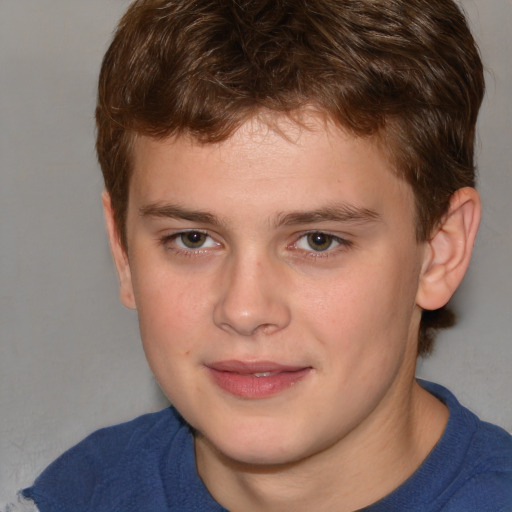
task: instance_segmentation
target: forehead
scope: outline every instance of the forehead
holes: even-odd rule
[[[376,138],[363,138],[352,136],[321,115],[303,114],[299,120],[285,116],[264,117],[260,116],[249,119],[226,140],[213,143],[202,143],[187,135],[158,140],[138,136],[134,142],[134,172],[130,189],[130,203],[139,209],[143,203],[180,202],[197,209],[214,208],[228,213],[236,207],[245,212],[250,206],[262,213],[265,208],[284,212],[301,208],[313,209],[338,201],[360,208],[377,208],[389,198],[403,196],[402,200],[409,201],[412,192],[406,183],[398,177],[389,159]]]

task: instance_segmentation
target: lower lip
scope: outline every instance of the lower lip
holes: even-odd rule
[[[252,374],[242,374],[234,372],[217,370],[209,368],[210,374],[215,383],[223,390],[235,396],[250,399],[260,399],[274,396],[290,388],[306,377],[310,372],[312,368],[306,368],[295,371],[287,371],[281,372],[267,376],[256,376]]]

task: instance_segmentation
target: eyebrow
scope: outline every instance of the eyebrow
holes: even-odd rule
[[[362,223],[367,223],[380,220],[380,215],[376,212],[370,209],[357,207],[353,205],[345,204],[337,204],[309,211],[300,211],[285,213],[279,213],[276,217],[273,223],[274,227],[325,222]],[[206,211],[194,210],[188,209],[176,204],[163,203],[152,203],[139,208],[139,212],[142,217],[155,217],[170,218],[217,226],[227,224],[216,216]]]
[[[275,224],[277,226],[285,225],[286,226],[300,224],[309,224],[323,222],[362,223],[367,223],[380,220],[380,215],[375,211],[370,209],[357,207],[353,205],[345,204],[336,204],[334,205],[309,211],[301,211],[279,214],[276,219]]]
[[[217,225],[223,224],[216,216],[208,212],[191,210],[175,204],[166,204],[154,203],[140,207],[139,212],[142,217],[160,217],[177,219],[206,224]]]

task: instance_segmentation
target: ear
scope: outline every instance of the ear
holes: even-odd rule
[[[475,189],[467,187],[456,191],[451,198],[449,210],[438,227],[433,236],[427,243],[416,302],[422,309],[435,310],[445,305],[449,300],[461,282],[468,267],[481,217],[481,204],[479,194]]]
[[[104,209],[107,232],[111,250],[118,276],[120,288],[120,298],[123,305],[128,308],[132,309],[136,309],[135,300],[133,290],[131,271],[127,254],[121,242],[116,224],[109,194],[105,190],[102,195],[102,201]]]

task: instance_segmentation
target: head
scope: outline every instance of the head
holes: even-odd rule
[[[460,188],[474,186],[474,151],[475,125],[484,90],[482,64],[464,17],[452,0],[296,0],[219,2],[214,0],[139,0],[134,2],[120,23],[102,66],[96,115],[98,131],[97,150],[122,245],[127,249],[126,220],[134,156],[134,142],[139,135],[161,140],[173,136],[187,135],[200,143],[210,144],[227,140],[241,125],[265,112],[265,119],[285,116],[300,125],[305,111],[313,109],[354,137],[374,140],[388,157],[396,174],[412,188],[415,206],[415,228],[417,242],[427,241],[448,211],[451,196]],[[453,324],[453,315],[444,307],[432,311],[424,310],[420,326],[418,354],[429,353],[435,330]]]

